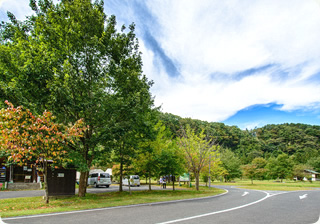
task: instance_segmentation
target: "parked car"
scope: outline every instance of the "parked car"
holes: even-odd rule
[[[140,179],[138,175],[130,175],[128,180],[128,178],[127,177],[122,180],[122,185],[126,185],[129,186],[129,180],[130,178],[130,186],[138,186],[139,188],[140,184]]]
[[[88,185],[93,185],[95,187],[106,186],[108,188],[111,184],[111,178],[109,174],[107,173],[91,173],[93,174],[89,174],[88,181]]]

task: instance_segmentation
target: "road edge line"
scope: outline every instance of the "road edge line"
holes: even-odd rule
[[[146,206],[150,206],[162,204],[166,204],[182,202],[187,201],[197,200],[201,200],[210,198],[219,197],[228,193],[230,192],[226,189],[224,189],[226,192],[216,195],[199,198],[182,199],[169,201],[156,202],[140,204],[130,205],[120,206],[110,207],[100,208],[81,210],[70,211],[54,213],[39,214],[37,215],[24,216],[10,217],[1,219],[4,220],[15,220],[24,219],[41,217],[52,216],[68,214],[74,214],[79,213],[90,212],[106,210],[110,210],[124,208],[137,207]]]

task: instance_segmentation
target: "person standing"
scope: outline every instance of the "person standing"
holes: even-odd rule
[[[166,189],[166,180],[164,176],[163,181],[163,189]]]

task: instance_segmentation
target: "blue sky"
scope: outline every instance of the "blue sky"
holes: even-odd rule
[[[259,127],[268,124],[291,123],[303,123],[320,125],[320,28],[320,0],[262,0],[254,1],[244,0],[240,1],[236,0],[225,1],[213,0],[105,0],[105,10],[107,15],[115,14],[120,28],[122,24],[130,25],[133,21],[136,25],[136,33],[140,42],[140,49],[143,54],[144,73],[155,82],[151,90],[155,98],[155,103],[162,106],[162,111],[172,113],[180,116],[209,121],[223,122],[229,125],[238,125],[241,129]],[[32,12],[28,7],[28,0],[0,0],[0,20],[5,20],[7,10],[12,11],[19,19],[23,19]]]

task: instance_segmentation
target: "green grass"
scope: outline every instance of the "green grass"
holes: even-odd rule
[[[0,199],[0,216],[4,218],[5,217],[19,216],[68,211],[97,208],[130,205],[165,201],[185,199],[193,198],[206,197],[222,193],[225,191],[218,189],[209,189],[202,186],[199,192],[192,188],[173,191],[169,190],[165,191],[161,190],[145,191],[133,191],[131,195],[127,192],[111,192],[96,194],[87,194],[86,197],[80,198],[76,196],[55,199],[51,199],[48,205],[44,203],[42,197]]]
[[[306,182],[301,181],[283,180],[283,182],[276,182],[273,180],[254,180],[252,185],[250,180],[235,180],[237,181],[231,183],[219,182],[213,182],[212,185],[227,185],[238,186],[242,188],[260,190],[267,190],[284,191],[288,191],[307,190],[311,190],[316,188],[320,188],[320,182],[312,182],[312,183],[305,181]]]

